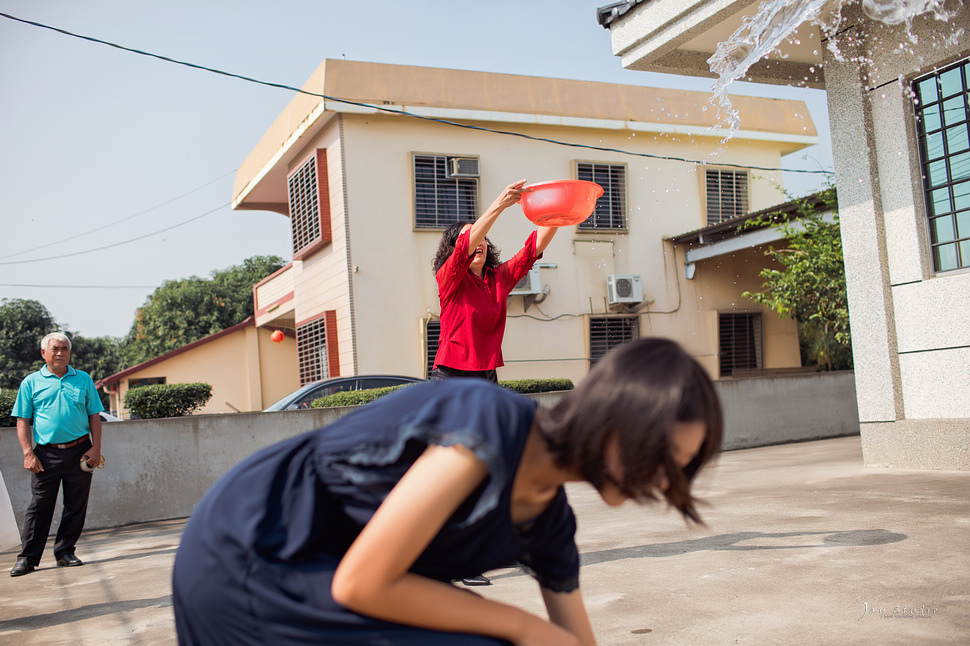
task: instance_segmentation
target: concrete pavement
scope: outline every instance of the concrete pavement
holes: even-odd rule
[[[583,557],[582,587],[599,642],[606,645],[786,644],[970,644],[970,472],[863,469],[858,436],[728,452],[698,482],[697,492],[708,503],[701,510],[709,527],[691,529],[662,506],[606,508],[588,486],[571,487],[569,494],[579,520],[578,540]],[[175,645],[168,576],[184,520],[172,520],[87,532],[77,548],[85,567],[55,568],[49,550],[38,571],[15,579],[5,574],[15,560],[16,550],[0,554],[0,643],[20,646],[78,644]],[[494,585],[473,589],[486,596],[542,612],[534,582],[517,569],[491,572]]]

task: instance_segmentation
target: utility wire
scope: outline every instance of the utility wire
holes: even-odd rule
[[[96,252],[116,247],[157,235],[198,220],[229,206],[229,202],[216,208],[184,221],[156,231],[126,240],[99,247],[71,253],[55,256],[25,260],[0,262],[0,265],[6,265],[23,264],[67,258]]]
[[[161,55],[128,47],[100,39],[75,33],[38,22],[31,21],[0,12],[0,16],[22,23],[140,55],[253,83],[286,90],[345,104],[461,128],[517,137],[535,141],[570,147],[655,159],[705,165],[713,163],[701,160],[693,160],[680,157],[657,155],[614,148],[595,146],[534,136],[518,132],[494,129],[432,117],[425,116],[402,110],[315,93],[289,85],[265,81],[193,63],[174,59]],[[776,171],[798,173],[833,175],[832,171],[806,169],[790,169],[754,166],[717,162],[716,166],[765,171]]]
[[[74,234],[57,241],[43,244],[33,248],[23,250],[4,256],[0,256],[0,260],[4,260],[13,257],[66,242],[75,240],[80,237],[94,233],[129,220],[157,209],[172,203],[214,183],[232,174],[236,171],[234,170],[198,187],[162,203],[115,221],[78,234]]]

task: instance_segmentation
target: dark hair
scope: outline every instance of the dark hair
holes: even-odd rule
[[[432,264],[434,275],[442,267],[454,251],[457,239],[460,234],[463,227],[473,223],[464,221],[454,223],[447,227],[443,232]],[[486,246],[486,258],[485,267],[496,268],[501,263],[499,254],[500,250],[492,244],[486,236],[485,240]]]
[[[713,384],[703,367],[674,341],[657,338],[643,338],[619,346],[599,361],[577,387],[551,409],[541,409],[536,420],[560,466],[576,470],[599,491],[608,483],[617,486],[624,495],[639,502],[654,498],[654,477],[662,466],[670,483],[663,497],[686,518],[701,524],[689,486],[694,476],[719,453],[723,434],[722,409]],[[705,423],[706,436],[696,457],[684,469],[678,465],[671,454],[670,438],[676,422],[696,422]],[[613,436],[618,440],[623,477],[617,482],[607,470],[606,446]]]

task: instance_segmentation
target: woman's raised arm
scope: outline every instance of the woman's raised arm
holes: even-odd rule
[[[522,188],[527,180],[523,179],[507,186],[482,215],[474,222],[470,231],[469,254],[473,254],[475,249],[484,239],[492,226],[503,211],[519,201],[523,192]]]

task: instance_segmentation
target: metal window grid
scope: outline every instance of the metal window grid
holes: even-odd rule
[[[763,367],[762,319],[761,313],[720,313],[719,318],[719,366],[721,376],[731,376],[735,370],[750,369],[759,369]]]
[[[326,325],[324,317],[297,327],[297,345],[300,386],[320,380],[329,378],[329,372],[326,342]]]
[[[577,166],[577,179],[597,183],[603,188],[604,194],[598,198],[593,214],[577,226],[582,230],[597,230],[622,229],[626,228],[625,183],[625,167],[621,165],[615,165],[579,162]]]
[[[311,157],[302,167],[289,178],[288,183],[289,204],[294,256],[321,237],[317,174],[315,157]]]
[[[707,169],[706,175],[707,224],[712,225],[748,215],[748,174],[744,171],[733,171],[718,169]]]
[[[478,178],[470,177],[448,177],[449,156],[414,155],[415,203],[415,224],[417,228],[442,228],[459,221],[474,221],[478,213]]]
[[[635,339],[639,337],[639,318],[635,316],[627,317],[598,317],[589,319],[590,347],[590,353],[591,365],[595,363],[612,349],[622,344]]]
[[[934,269],[939,272],[970,267],[970,111],[968,107],[970,66],[970,60],[965,60],[918,79],[913,83],[914,102],[920,158]]]
[[[439,345],[440,329],[440,321],[436,320],[429,320],[426,322],[425,333],[426,361],[426,377],[430,377]]]

